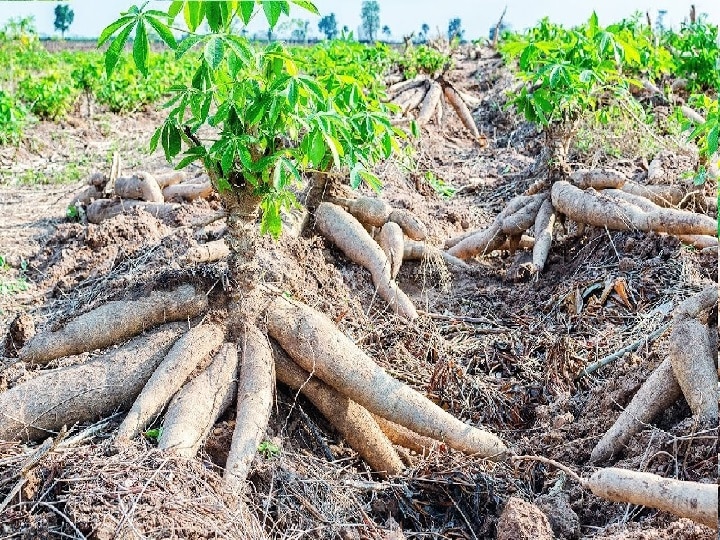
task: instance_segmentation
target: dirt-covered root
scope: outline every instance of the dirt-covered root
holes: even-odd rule
[[[600,192],[584,191],[565,181],[557,181],[552,188],[552,202],[557,211],[565,215],[576,222],[594,226],[607,227],[614,230],[624,230],[635,229],[646,232],[663,232],[675,235],[714,235],[717,229],[717,221],[707,216],[682,210],[662,208],[645,199],[617,190],[605,190]]]
[[[383,432],[373,416],[364,408],[317,378],[312,376],[289,358],[279,346],[274,346],[274,350],[276,374],[279,381],[293,389],[301,392],[337,430],[350,447],[376,472],[382,475],[393,475],[400,474],[404,467],[402,462],[387,436]]]
[[[82,205],[86,206],[95,200],[100,199],[104,197],[102,193],[97,186],[93,185],[89,185],[84,188],[72,198],[69,204],[70,207],[73,207],[77,205]]]
[[[174,214],[181,205],[174,203],[152,203],[143,201],[131,200],[103,199],[93,201],[87,208],[86,213],[87,219],[89,223],[98,224],[105,220],[112,218],[127,212],[135,208],[139,208],[149,213],[160,220],[164,220],[171,219]]]
[[[471,267],[462,260],[449,254],[446,252],[425,243],[406,239],[404,242],[404,247],[403,260],[418,260],[441,257],[447,265],[453,266],[459,268],[467,269]]]
[[[620,451],[631,438],[653,420],[660,413],[680,398],[682,394],[681,389],[674,374],[671,362],[669,358],[663,361],[648,378],[625,408],[613,425],[603,436],[592,451],[590,461],[594,463],[605,461]]]
[[[389,222],[382,226],[377,238],[378,243],[390,262],[391,268],[391,278],[396,279],[403,261],[404,249],[404,235],[399,225],[393,222]]]
[[[72,319],[57,330],[47,330],[36,335],[19,351],[19,359],[29,363],[44,364],[54,359],[99,349],[118,343],[160,324],[167,322],[191,319],[206,310],[208,305],[207,297],[188,285],[183,285],[172,291],[154,291],[147,297],[132,301],[122,300],[108,302],[91,311]]]
[[[427,237],[427,230],[424,224],[410,211],[403,209],[394,209],[386,202],[373,197],[360,197],[356,199],[335,199],[333,202],[344,208],[364,226],[381,228],[388,222],[393,222],[399,225],[403,233],[413,240],[422,241]]]
[[[593,188],[597,190],[609,188],[621,189],[627,180],[625,175],[619,171],[612,169],[581,169],[571,172],[570,179],[573,184],[581,189]]]
[[[80,364],[45,372],[0,394],[0,440],[32,440],[46,437],[66,425],[95,420],[120,408],[128,407],[165,356],[175,340],[182,332],[182,324],[162,326],[145,335],[137,337],[117,349]]]
[[[373,417],[382,431],[390,441],[394,444],[413,451],[423,456],[428,455],[431,450],[439,445],[439,441],[418,434],[404,427],[379,416],[375,415]]]
[[[711,349],[710,329],[698,319],[701,313],[710,309],[717,305],[717,285],[711,285],[696,295],[684,301],[676,310],[670,341],[669,354],[674,374],[693,413],[699,419],[712,425],[717,425],[719,415],[717,394],[718,380],[716,365],[717,351]]]
[[[546,194],[533,195],[531,200],[517,211],[509,215],[503,219],[501,227],[502,232],[509,237],[519,236],[534,224],[539,210],[543,203],[547,198]]]
[[[165,200],[162,190],[154,176],[146,172],[137,172],[131,177],[117,178],[114,185],[115,194],[122,199],[134,199],[154,203],[163,203]]]
[[[512,199],[498,215],[487,229],[469,232],[449,240],[445,244],[448,254],[461,259],[468,259],[478,255],[484,255],[501,248],[505,243],[507,236],[502,230],[503,222],[505,218],[519,211],[525,206],[531,203],[537,198],[544,196],[540,194],[531,196],[520,195]]]
[[[583,482],[584,486],[592,491],[594,495],[610,501],[646,506],[671,513],[677,516],[686,517],[713,529],[718,530],[718,489],[716,484],[704,484],[665,478],[650,473],[633,471],[617,468],[605,468],[597,471],[588,479]]]
[[[427,76],[419,76],[413,79],[406,80],[390,85],[387,89],[387,94],[392,97],[391,99],[395,100],[395,98],[406,91],[426,85],[428,80]]]
[[[339,206],[324,201],[318,207],[315,214],[317,229],[327,238],[331,241],[351,260],[369,270],[378,293],[398,315],[409,320],[417,319],[418,315],[412,302],[391,277],[391,265],[381,248],[363,227],[360,222]]]
[[[682,200],[685,195],[685,191],[678,186],[672,185],[645,185],[630,181],[628,181],[620,188],[625,192],[645,198],[657,205],[663,207],[676,207]]]
[[[235,492],[243,492],[245,483],[253,459],[262,440],[266,433],[273,401],[275,377],[273,355],[268,338],[254,326],[247,325],[240,339],[241,355],[241,363],[237,386],[237,408],[236,423],[228,456],[224,476],[226,486]]]
[[[221,239],[190,247],[183,256],[184,261],[191,264],[208,263],[215,262],[226,259],[230,253],[229,248],[224,240]]]
[[[436,81],[432,81],[428,90],[420,106],[420,110],[417,118],[417,122],[420,126],[426,124],[432,117],[436,110],[441,96],[443,92],[441,85]]]
[[[158,448],[172,452],[177,455],[190,458],[196,455],[219,416],[229,407],[236,390],[236,379],[238,356],[235,344],[225,343],[209,365],[193,379],[184,385],[172,400],[165,415],[158,444]]]
[[[535,241],[533,246],[532,259],[533,269],[535,273],[542,273],[549,254],[552,242],[554,225],[556,220],[556,215],[551,201],[546,199],[542,204],[537,214],[534,225]]]
[[[490,433],[473,427],[460,421],[416,391],[390,376],[348,338],[324,315],[303,304],[291,302],[281,297],[276,297],[267,308],[267,321],[269,333],[298,364],[374,414],[384,417],[417,433],[444,442],[449,446],[466,453],[497,459],[504,458],[507,448],[499,438]]]
[[[674,322],[670,340],[669,356],[672,363],[673,372],[694,415],[702,421],[715,425],[718,420],[718,407],[717,392],[718,380],[706,326],[700,323],[697,319],[689,318],[683,318]]]
[[[167,187],[161,191],[165,201],[188,202],[193,201],[199,198],[208,198],[214,191],[212,184],[208,181],[201,183],[184,183],[172,185]]]
[[[470,111],[460,95],[450,84],[443,87],[444,96],[449,105],[453,108],[460,119],[462,123],[472,136],[473,140],[479,143],[482,139],[482,137]]]
[[[399,95],[394,101],[400,108],[403,115],[404,115],[416,108],[422,102],[427,90],[427,82],[421,86],[411,89]]]
[[[182,171],[171,171],[163,173],[158,173],[154,174],[154,178],[161,189],[163,189],[169,186],[177,184],[185,181],[187,177],[186,173]]]
[[[714,236],[704,235],[678,235],[678,239],[684,244],[694,247],[701,250],[708,248],[718,248],[718,238]]]
[[[224,336],[223,328],[211,323],[204,323],[189,330],[185,335],[178,339],[147,382],[120,426],[116,438],[116,444],[120,445],[125,444],[138,435],[150,423],[152,419],[159,415],[176,392],[180,389],[194,369],[221,346]]]

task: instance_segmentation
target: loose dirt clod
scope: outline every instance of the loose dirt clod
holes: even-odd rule
[[[494,459],[502,459],[507,449],[499,438],[460,421],[411,388],[390,376],[343,334],[339,332],[327,317],[307,306],[290,302],[282,298],[276,298],[268,309],[268,331],[301,367],[314,373],[325,382],[374,413],[421,434],[446,443],[451,447],[464,452]]]
[[[48,330],[37,334],[23,347],[19,354],[21,360],[28,363],[44,364],[54,359],[99,349],[118,343],[143,331],[165,322],[191,319],[207,309],[207,297],[203,294],[198,294],[192,286],[184,285],[173,291],[153,291],[149,297],[131,301],[120,300],[108,302],[91,311],[71,320],[60,329],[55,331]]]
[[[236,390],[236,378],[238,358],[236,345],[225,342],[209,366],[189,382],[185,384],[172,400],[165,415],[161,435],[158,441],[158,448],[172,452],[179,456],[190,458],[195,456],[218,418],[230,404]]]
[[[266,336],[253,326],[247,325],[240,339],[241,355],[241,365],[238,379],[236,427],[233,434],[231,447],[228,455],[224,477],[226,486],[235,492],[242,492],[245,488],[245,482],[253,459],[266,432],[273,401],[275,376],[272,350]]]
[[[181,324],[162,326],[146,335],[136,337],[120,348],[103,354],[96,358],[76,365],[45,372],[0,394],[0,440],[32,440],[45,437],[64,426],[94,420],[131,404],[182,331]]]
[[[510,497],[506,503],[497,525],[497,540],[554,540],[555,537],[545,514],[533,504],[516,497]]]
[[[615,502],[621,502],[647,506],[668,512],[681,517],[686,517],[716,530],[718,529],[718,485],[683,481],[665,478],[650,473],[634,471],[617,468],[606,468],[596,471],[584,484],[597,496]]]

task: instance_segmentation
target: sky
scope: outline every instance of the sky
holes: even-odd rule
[[[424,22],[431,27],[431,35],[447,31],[449,19],[460,17],[467,39],[486,38],[490,27],[494,26],[502,11],[507,6],[506,22],[511,24],[513,29],[520,30],[534,25],[541,17],[548,16],[555,22],[567,25],[578,24],[587,19],[593,10],[597,12],[601,24],[609,24],[629,16],[635,11],[649,11],[654,21],[659,10],[667,10],[664,21],[666,26],[677,27],[689,12],[691,4],[695,4],[698,13],[708,13],[711,22],[718,24],[720,20],[720,0],[583,0],[565,1],[521,0],[379,0],[381,26],[388,25],[395,40],[414,31],[418,32]],[[133,4],[133,0],[69,0],[76,17],[66,36],[96,37],[104,27],[117,18],[119,13]],[[39,33],[53,36],[54,7],[59,2],[28,0],[0,1],[0,27],[11,17],[34,15]],[[340,28],[346,25],[352,30],[358,30],[362,0],[314,0],[321,14],[335,13]],[[320,35],[317,26],[318,18],[295,8],[292,16],[310,20],[310,35]],[[250,32],[262,31],[267,27],[258,20],[251,22]],[[162,9],[170,2],[150,1],[149,8]]]

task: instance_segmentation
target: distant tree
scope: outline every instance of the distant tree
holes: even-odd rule
[[[388,38],[391,36],[391,30],[389,26],[388,25],[384,25],[382,29],[382,33]]]
[[[334,39],[338,32],[337,23],[334,12],[324,17],[319,21],[318,26],[319,30],[324,33],[327,39],[330,40]]]
[[[421,27],[421,30],[418,36],[418,41],[422,43],[426,42],[428,38],[428,36],[430,29],[429,25],[427,23],[423,23]]]
[[[61,32],[62,37],[64,40],[64,33],[68,30],[74,19],[74,13],[68,4],[63,5],[61,4],[56,5],[54,12],[55,16],[54,27]]]
[[[349,33],[350,30],[348,26],[346,25],[344,25],[342,29],[342,32],[345,34]]]
[[[380,19],[379,15],[380,11],[379,3],[375,0],[364,0],[361,9],[361,13],[362,27],[369,41],[374,41],[376,37],[377,31],[380,27]]]
[[[448,32],[448,39],[451,41],[456,38],[462,41],[463,37],[464,31],[461,27],[461,18],[454,18],[449,21]]]

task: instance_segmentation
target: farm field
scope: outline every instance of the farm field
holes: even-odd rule
[[[440,38],[398,47],[359,44],[351,35],[305,47],[253,43],[228,30],[257,16],[274,26],[285,7],[293,13],[316,9],[308,2],[262,2],[168,3],[168,13],[132,10],[102,34],[100,51],[45,49],[28,28],[0,34],[0,538],[627,539],[712,539],[717,537],[717,458],[718,102],[720,51],[717,26],[694,14],[676,31],[657,32],[639,15],[612,24],[589,13],[587,23],[567,29],[546,19],[524,33],[503,32],[497,41],[460,42]],[[171,32],[173,17],[191,31],[181,40]]]

